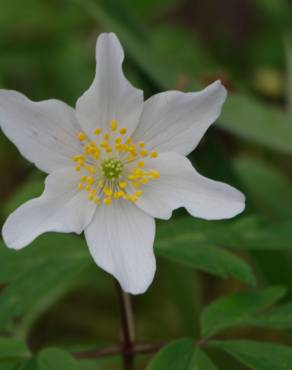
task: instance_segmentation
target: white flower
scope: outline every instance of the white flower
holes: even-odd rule
[[[244,210],[244,195],[228,185],[208,179],[198,174],[186,157],[197,145],[208,128],[219,116],[226,94],[225,89],[218,80],[200,92],[188,93],[173,91],[157,94],[143,103],[143,92],[135,88],[124,77],[122,69],[124,54],[117,37],[112,34],[103,34],[98,38],[96,50],[97,65],[95,78],[91,86],[77,102],[75,110],[59,100],[32,102],[23,95],[14,91],[0,90],[0,122],[2,130],[18,148],[22,155],[48,174],[43,195],[24,204],[9,216],[3,228],[3,237],[8,247],[18,250],[29,244],[39,235],[48,231],[84,233],[92,256],[98,265],[116,277],[124,290],[136,294],[144,292],[153,280],[156,266],[153,250],[155,231],[154,218],[169,219],[174,209],[184,206],[192,216],[210,220],[230,218]]]

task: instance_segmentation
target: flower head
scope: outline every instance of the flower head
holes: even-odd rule
[[[233,217],[244,209],[244,197],[240,192],[228,185],[208,179],[198,174],[186,157],[197,145],[208,128],[219,116],[226,94],[225,89],[218,80],[200,92],[188,93],[173,91],[157,94],[143,103],[143,92],[135,88],[124,77],[122,69],[124,54],[117,37],[112,34],[103,34],[98,38],[96,52],[97,65],[95,78],[91,86],[79,99],[75,109],[57,100],[32,102],[23,95],[14,91],[0,90],[0,124],[3,131],[18,148],[21,154],[47,174],[43,195],[24,204],[9,216],[3,228],[3,237],[9,248],[20,249],[29,244],[40,234],[51,231],[80,233],[84,231],[90,251],[96,263],[117,278],[125,291],[135,294],[144,292],[152,281],[155,271],[155,260],[153,249],[155,230],[154,218],[169,219],[174,209],[184,206],[192,216],[208,219],[221,219]]]

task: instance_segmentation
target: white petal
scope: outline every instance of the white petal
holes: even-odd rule
[[[90,136],[95,128],[99,127],[105,130],[109,127],[109,123],[115,118],[118,122],[119,126],[127,128],[128,133],[131,134],[137,126],[143,107],[143,92],[133,87],[125,77],[122,68],[122,64],[124,57],[124,52],[115,34],[111,33],[107,34],[105,33],[100,35],[97,41],[96,52],[96,76],[91,86],[78,101],[76,108],[77,116],[85,132]]]
[[[120,283],[124,290],[133,294],[141,294],[146,290],[152,281],[155,273],[156,266],[155,257],[153,251],[153,246],[155,231],[155,224],[154,219],[143,212],[133,204],[120,200],[114,202],[109,206],[98,206],[96,214],[94,219],[85,232],[86,239],[91,253],[96,263],[102,268],[113,275]]]
[[[226,97],[226,91],[220,81],[216,81],[202,91],[194,93],[184,93],[177,91],[169,91],[155,95],[149,99],[144,103],[144,107],[139,125],[133,135],[135,141],[142,140],[146,142],[149,149],[154,149],[163,152],[173,151],[185,155],[189,154],[198,144],[204,134],[209,127],[220,115],[221,109]]]
[[[200,175],[193,167],[190,161],[185,157],[173,152],[171,153],[161,153],[158,158],[153,160],[147,159],[145,167],[155,169],[160,172],[160,179],[152,181],[143,187],[143,194],[136,204],[151,216],[163,219],[167,219],[171,217],[172,210],[176,209],[180,207],[185,207],[191,215],[208,220],[224,219],[233,217],[243,211],[245,204],[245,199],[242,193],[230,186],[226,184],[208,179]]]
[[[77,190],[78,177],[76,177],[76,172],[70,168],[65,168],[52,173],[47,177],[43,194],[38,198],[26,202],[10,215],[3,226],[2,234],[5,242],[11,249],[20,249],[29,244],[38,236],[43,233],[52,231],[69,233],[72,232],[81,233],[84,229],[91,221],[96,207],[93,203],[87,200],[86,192]]]
[[[44,171],[49,173],[55,170],[72,164],[72,156],[78,154],[80,150],[79,143],[76,138],[76,133],[80,131],[80,127],[76,119],[74,110],[63,102],[56,100],[50,100],[38,102],[33,102],[18,92],[5,90],[0,90],[0,126],[6,135],[18,148],[22,155],[30,161],[35,163],[37,167]]]

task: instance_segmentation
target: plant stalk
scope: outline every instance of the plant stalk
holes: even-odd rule
[[[132,305],[131,296],[123,291],[120,286],[118,282],[116,282],[118,297],[120,314],[121,322],[121,346],[123,358],[124,366],[124,370],[134,370],[134,364],[135,342],[135,330],[134,317]]]

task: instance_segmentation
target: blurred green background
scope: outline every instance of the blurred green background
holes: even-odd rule
[[[191,157],[194,164],[204,176],[224,181],[242,190],[247,195],[247,210],[233,221],[207,222],[192,219],[180,210],[169,223],[159,223],[156,247],[158,258],[158,273],[147,294],[133,298],[138,341],[146,342],[166,342],[183,337],[200,338],[200,314],[206,305],[224,294],[276,285],[284,286],[287,290],[284,303],[292,300],[292,160],[292,7],[288,0],[184,0],[0,0],[0,88],[19,90],[33,100],[58,98],[74,106],[77,99],[89,86],[94,76],[95,64],[94,56],[96,39],[100,32],[115,31],[126,51],[125,72],[132,83],[145,91],[146,98],[160,91],[171,89],[194,91],[220,78],[230,92],[221,118],[205,137]],[[25,341],[33,354],[48,346],[58,347],[71,352],[111,346],[119,341],[119,319],[114,280],[94,265],[82,240],[74,236],[48,235],[40,238],[24,251],[15,254],[0,245],[0,334],[4,337]],[[9,213],[24,201],[41,193],[44,176],[21,157],[13,145],[0,133],[0,215],[2,223]],[[230,328],[217,335],[219,339],[247,338],[259,341],[270,341],[291,346],[292,309],[287,311],[281,325],[261,325],[247,325],[244,329]],[[0,370],[37,370],[36,362],[27,362],[26,355],[1,355],[0,337]],[[77,364],[81,370],[106,369],[122,369],[119,355],[95,360],[83,360]],[[249,369],[217,349],[207,348],[207,352],[221,370]],[[152,355],[136,356],[136,369],[145,367]],[[273,367],[255,369],[282,370]]]

